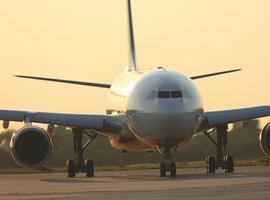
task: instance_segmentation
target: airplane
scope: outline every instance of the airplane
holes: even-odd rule
[[[163,157],[160,163],[160,177],[166,177],[168,173],[170,177],[176,177],[176,163],[171,152],[184,145],[196,135],[202,133],[210,139],[216,147],[217,153],[213,156],[206,156],[206,173],[215,173],[217,169],[222,169],[229,174],[234,172],[234,161],[232,156],[225,154],[228,134],[228,125],[232,123],[270,116],[270,105],[215,111],[205,111],[200,94],[195,84],[195,80],[239,71],[242,69],[236,69],[213,73],[192,76],[190,77],[163,67],[157,67],[147,70],[140,70],[137,64],[131,0],[127,0],[128,26],[129,38],[130,62],[124,73],[117,77],[113,83],[102,83],[78,81],[22,75],[15,75],[20,78],[48,81],[102,88],[108,90],[108,97],[109,105],[104,115],[57,113],[40,112],[13,110],[0,110],[0,118],[3,122],[3,128],[7,129],[12,121],[25,123],[23,127],[14,133],[10,142],[10,152],[15,161],[21,166],[35,168],[42,166],[49,158],[52,152],[53,144],[50,136],[55,126],[60,125],[71,128],[74,136],[74,151],[76,156],[75,160],[68,160],[66,165],[68,177],[75,177],[77,173],[85,173],[87,177],[94,177],[94,162],[90,160],[84,160],[84,151],[99,135],[107,138],[112,147],[123,152],[137,151],[142,152],[152,151],[159,152]],[[264,128],[260,136],[261,148],[266,155],[270,157],[270,122]],[[47,124],[47,130],[34,125],[33,123]],[[216,139],[212,138],[211,133],[216,133]],[[87,142],[83,143],[84,137],[88,138]]]

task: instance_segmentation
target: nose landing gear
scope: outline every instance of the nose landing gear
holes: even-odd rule
[[[176,174],[177,169],[176,168],[176,164],[173,160],[172,156],[171,155],[170,149],[169,147],[165,147],[164,158],[163,156],[164,161],[160,163],[160,177],[166,177],[168,171],[169,173],[170,171],[170,176],[172,177],[176,177],[177,173]]]

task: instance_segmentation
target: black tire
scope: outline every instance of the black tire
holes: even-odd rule
[[[68,160],[66,164],[67,170],[67,176],[71,178],[74,177],[75,177],[76,171],[76,166],[74,161],[72,160]]]
[[[85,164],[84,162],[85,167],[86,177],[94,177],[94,164],[92,160],[85,160]]]
[[[164,162],[161,162],[160,165],[160,177],[166,177],[166,166]]]
[[[206,165],[207,173],[211,173],[211,174],[215,173],[216,169],[216,164],[215,157],[209,156],[206,158]]]
[[[170,166],[170,176],[172,177],[176,177],[177,173],[176,172],[176,163],[174,162],[172,162]]]
[[[225,157],[225,161],[224,165],[225,163],[224,170],[225,168],[225,173],[233,173],[234,171],[234,164],[233,157],[231,156],[227,156]]]

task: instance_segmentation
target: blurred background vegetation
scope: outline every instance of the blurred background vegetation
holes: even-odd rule
[[[85,158],[93,159],[97,165],[101,166],[120,165],[124,165],[140,163],[156,163],[160,162],[161,158],[160,154],[156,152],[151,153],[141,152],[133,152],[125,153],[112,149],[106,138],[99,137],[85,150]],[[243,159],[247,160],[254,159],[264,159],[265,157],[260,147],[259,141],[259,137],[261,130],[259,127],[259,121],[253,120],[248,123],[247,127],[243,128],[241,123],[234,124],[229,133],[229,139],[228,137],[229,144],[227,148],[227,154],[233,155],[235,159]],[[52,138],[54,144],[53,153],[50,159],[47,163],[47,167],[64,167],[67,159],[73,159],[73,136],[70,130],[60,126],[55,128]],[[187,145],[179,149],[174,154],[176,161],[197,161],[204,160],[207,155],[215,155],[215,147],[205,135],[198,135]],[[13,160],[9,152],[9,141],[14,130],[8,130],[0,133],[0,168],[14,168],[18,166]]]

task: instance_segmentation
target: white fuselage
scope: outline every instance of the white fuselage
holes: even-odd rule
[[[125,73],[117,78],[112,85],[108,97],[108,114],[117,114],[121,113],[126,115],[125,124],[127,128],[127,132],[131,132],[135,139],[131,140],[130,145],[136,141],[141,148],[132,148],[127,141],[125,145],[121,144],[121,148],[116,145],[112,145],[119,149],[134,150],[146,150],[150,147],[175,146],[190,139],[198,130],[202,122],[204,116],[204,112],[201,97],[197,89],[191,79],[177,72],[164,69],[165,68],[158,68],[156,69],[143,72],[134,71]]]

